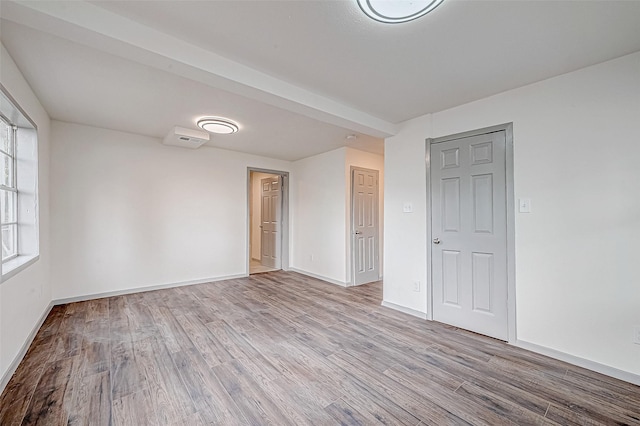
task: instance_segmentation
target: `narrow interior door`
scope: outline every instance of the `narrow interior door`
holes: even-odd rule
[[[281,257],[280,253],[281,247],[281,242],[280,238],[281,232],[280,228],[281,224],[281,204],[282,200],[281,193],[280,176],[261,179],[261,261],[262,265],[278,269],[281,269]]]
[[[352,202],[353,242],[352,246],[353,256],[353,284],[357,285],[379,280],[378,196],[378,171],[362,169],[353,169],[352,184]]]

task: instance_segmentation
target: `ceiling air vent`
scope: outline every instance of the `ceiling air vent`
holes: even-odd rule
[[[163,145],[175,146],[194,149],[198,148],[209,141],[209,133],[207,132],[175,126],[165,137],[163,141]]]

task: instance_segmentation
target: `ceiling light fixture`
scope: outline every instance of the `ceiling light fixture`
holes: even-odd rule
[[[233,121],[226,118],[220,117],[205,117],[198,120],[197,123],[198,127],[202,128],[202,129],[212,133],[225,134],[229,134],[236,133],[239,129],[239,125]]]
[[[443,0],[357,0],[358,4],[364,13],[371,18],[380,22],[387,23],[400,23],[413,20],[423,16],[430,12],[443,2]]]

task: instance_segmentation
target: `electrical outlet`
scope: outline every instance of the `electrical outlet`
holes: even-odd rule
[[[640,326],[636,326],[634,327],[633,340],[632,338],[633,343],[638,344],[640,344]]]
[[[420,281],[414,281],[414,285],[413,289],[415,292],[419,292],[420,290]]]

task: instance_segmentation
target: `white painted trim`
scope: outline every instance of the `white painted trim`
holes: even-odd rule
[[[513,342],[517,341],[517,317],[516,313],[517,307],[516,293],[517,289],[516,280],[516,262],[515,258],[516,254],[515,233],[515,184],[513,124],[512,122],[505,124],[505,144],[506,178],[506,197],[507,209],[506,213],[507,227],[507,270],[508,292],[508,342]]]
[[[348,287],[350,283],[339,282],[341,281],[331,279],[327,277],[302,270],[292,267],[291,267],[287,270],[294,272],[317,279],[333,284],[343,287]]]
[[[21,362],[26,354],[36,335],[42,326],[54,305],[51,301],[33,328],[17,354],[0,380],[0,394],[2,393]]]
[[[426,138],[425,155],[426,202],[426,212],[425,216],[426,222],[426,279],[426,307],[427,311],[425,320],[433,320],[433,282],[431,272],[432,274],[432,228],[431,177],[430,173],[431,169],[431,147],[434,140],[433,138]]]
[[[517,340],[511,345],[524,349],[562,361],[580,367],[599,373],[640,386],[640,375],[622,370],[603,364],[576,356],[550,348],[521,340]]]
[[[427,320],[427,315],[426,313],[409,308],[386,301],[382,301],[381,306],[385,307],[401,312],[423,319]]]
[[[2,277],[0,281],[0,284],[7,281],[11,278],[35,263],[39,260],[40,255],[39,254],[35,255],[31,255],[27,256],[23,255],[20,255],[13,259],[4,263],[2,266]],[[6,267],[10,269],[5,272]]]
[[[95,293],[84,295],[52,300],[52,305],[58,305],[77,302],[116,296],[138,293],[163,289],[179,287],[207,283],[240,278],[244,278],[248,276],[247,274],[235,274],[237,275],[232,275],[210,278],[193,280],[181,282],[139,287],[100,293]]]

